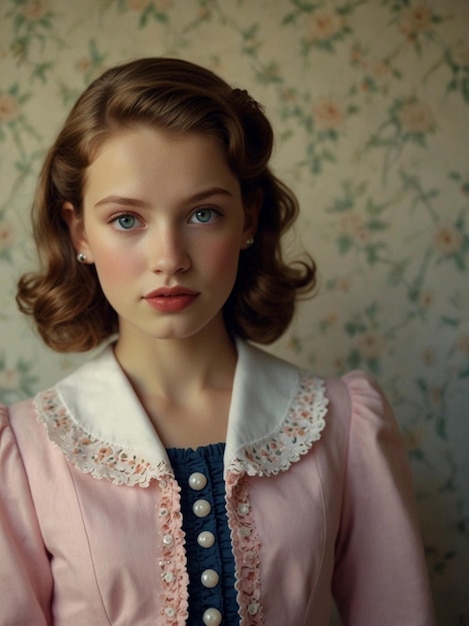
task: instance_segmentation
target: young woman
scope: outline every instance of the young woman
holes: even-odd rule
[[[376,384],[361,372],[326,381],[267,354],[248,342],[268,344],[281,335],[291,320],[297,296],[315,286],[314,262],[284,263],[279,239],[297,216],[296,198],[269,170],[273,131],[260,106],[244,91],[232,88],[210,71],[181,60],[156,58],[138,60],[110,70],[92,84],[77,101],[44,164],[34,205],[34,229],[43,268],[19,280],[18,303],[23,312],[32,315],[46,344],[59,351],[85,351],[107,342],[98,357],[36,397],[1,410],[0,435],[1,494],[0,503],[0,624],[32,626],[227,624],[282,626],[327,626],[334,596],[345,624],[352,626],[430,626],[434,622],[405,449],[389,407]]]

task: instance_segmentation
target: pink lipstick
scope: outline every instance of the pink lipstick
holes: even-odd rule
[[[193,290],[183,287],[178,286],[174,287],[156,289],[143,297],[151,307],[159,311],[169,313],[181,311],[185,309],[193,303],[199,294]]]

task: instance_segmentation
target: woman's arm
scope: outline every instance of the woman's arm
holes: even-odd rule
[[[341,523],[337,544],[337,555],[333,586],[334,593],[344,625],[351,626],[431,626],[435,624],[424,555],[419,529],[411,476],[403,440],[389,405],[376,383],[363,373],[353,373],[343,377],[351,397],[351,416]]]
[[[51,601],[53,583],[48,556],[42,538],[21,456],[9,423],[8,411],[5,406],[0,406],[0,588],[1,592],[0,611],[0,625],[48,626],[52,626]]]

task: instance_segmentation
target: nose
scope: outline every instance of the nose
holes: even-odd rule
[[[149,243],[149,254],[151,270],[156,273],[165,274],[169,276],[180,272],[184,272],[189,269],[191,264],[189,255],[186,249],[186,246],[182,237],[175,229],[166,228],[161,230],[156,236],[150,238]]]

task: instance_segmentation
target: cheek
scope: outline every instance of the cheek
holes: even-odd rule
[[[235,278],[237,271],[238,263],[240,251],[238,243],[224,242],[216,246],[213,246],[206,251],[204,263],[211,268],[214,275],[218,275],[226,279],[231,275]]]
[[[93,253],[94,261],[99,280],[104,292],[115,287],[122,287],[122,283],[130,280],[135,277],[137,271],[140,264],[139,260],[135,258],[135,256],[114,250],[110,247],[101,246],[98,253]]]

